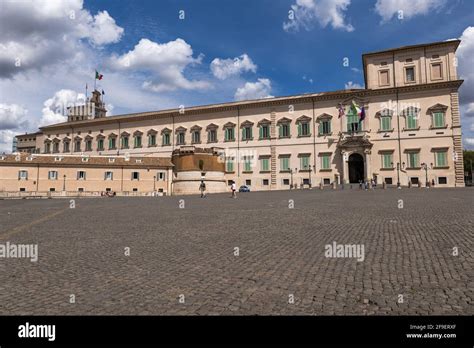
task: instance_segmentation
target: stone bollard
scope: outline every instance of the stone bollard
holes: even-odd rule
[[[418,183],[418,187],[421,188],[422,186],[420,180]],[[429,187],[428,185],[427,187]]]
[[[382,184],[382,188],[385,189],[386,189],[386,184],[385,180]]]
[[[323,190],[323,184],[322,181],[319,185],[320,190]]]
[[[332,187],[334,190],[338,188],[337,187],[336,182],[333,182],[332,185]]]

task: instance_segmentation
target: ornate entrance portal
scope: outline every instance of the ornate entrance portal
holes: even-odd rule
[[[361,180],[364,181],[364,161],[363,156],[357,153],[354,153],[349,156],[348,162],[349,172],[349,182],[352,183],[359,183]]]

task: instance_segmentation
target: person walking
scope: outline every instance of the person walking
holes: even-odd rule
[[[237,198],[236,193],[236,185],[234,180],[231,185],[232,196],[230,197],[234,198]]]
[[[205,198],[206,196],[205,192],[206,188],[206,186],[203,180],[202,180],[200,185],[201,197],[201,198]]]

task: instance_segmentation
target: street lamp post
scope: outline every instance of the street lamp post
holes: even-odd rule
[[[397,188],[400,189],[401,189],[400,180],[400,164],[401,163],[397,162]]]
[[[63,178],[63,191],[66,191],[66,176],[64,173]]]
[[[294,169],[290,168],[290,177],[291,177],[290,181],[291,181],[290,185],[290,189],[294,188],[293,187],[293,170]]]
[[[309,188],[310,190],[312,186],[311,183],[311,175],[312,167],[313,166],[309,165],[309,184],[308,182],[309,186]]]
[[[156,176],[153,176],[153,192],[157,191],[156,190]]]
[[[425,187],[428,188],[429,188],[430,184],[429,186],[428,175],[428,164],[426,163],[421,163],[422,168],[425,170]],[[431,162],[430,166],[430,170],[431,169],[433,165]]]

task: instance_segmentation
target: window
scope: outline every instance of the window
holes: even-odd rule
[[[249,186],[251,186],[251,180],[249,179],[246,180],[246,185]]]
[[[389,116],[381,116],[380,119],[380,130],[383,131],[390,131],[392,130],[391,121],[391,117]]]
[[[246,126],[242,128],[242,140],[244,141],[248,140],[252,140],[252,126]]]
[[[135,135],[134,138],[134,148],[141,148],[142,146],[142,136],[140,135]]]
[[[324,178],[323,180],[323,184],[326,185],[330,185],[330,179],[328,178]]]
[[[171,144],[170,137],[170,133],[166,132],[168,133],[163,133],[162,140],[162,142],[163,146],[167,146]]]
[[[232,127],[228,127],[226,128],[225,129],[225,141],[235,141],[235,135],[234,128]]]
[[[59,142],[54,142],[53,145],[53,153],[58,153],[59,151]]]
[[[279,127],[279,137],[282,138],[286,138],[290,137],[290,125],[287,123],[281,123]]]
[[[393,165],[393,154],[391,153],[382,153],[382,168],[385,169],[392,169]]]
[[[78,171],[77,174],[77,180],[85,180],[86,178],[86,172],[84,171]]]
[[[70,150],[70,145],[69,141],[65,141],[63,144],[63,152],[69,152]]]
[[[49,142],[47,142],[46,144],[45,142],[45,147],[44,152],[46,153],[50,153],[51,151],[51,146]]]
[[[49,171],[48,174],[48,179],[51,180],[57,180],[58,178],[58,172],[56,171]]]
[[[447,177],[439,177],[438,180],[438,184],[443,185],[447,184]]]
[[[156,134],[150,134],[148,137],[148,146],[156,146]]]
[[[410,183],[414,185],[418,185],[419,183],[419,178],[417,177],[411,177],[410,179]]]
[[[384,179],[386,184],[388,185],[392,185],[393,183],[393,179],[391,177],[387,177]]]
[[[109,149],[115,149],[116,147],[116,139],[114,136],[113,138],[109,138]]]
[[[408,168],[418,168],[420,167],[419,156],[419,152],[408,152]]]
[[[359,117],[356,112],[352,110],[352,107],[346,116],[347,120],[347,131],[350,132],[357,132],[361,130],[362,123],[360,122]]]
[[[298,136],[302,137],[305,136],[310,136],[310,126],[309,122],[304,121],[299,123],[298,124]]]
[[[326,135],[331,133],[331,121],[329,120],[322,120],[319,125],[319,134],[322,135]]]
[[[438,80],[443,78],[442,75],[442,68],[441,63],[436,63],[438,64],[432,64],[431,66],[431,70],[432,80]]]
[[[26,188],[20,188],[19,191],[22,192],[26,192]]]
[[[251,156],[244,156],[244,172],[251,172],[252,170],[252,161],[253,157]]]
[[[51,192],[55,192],[55,188],[50,188],[49,191]]]
[[[270,159],[268,158],[262,158],[260,159],[261,167],[261,171],[266,172],[266,171],[270,171],[270,167],[269,165]]]
[[[166,173],[164,172],[158,172],[157,179],[159,181],[164,181],[166,177]]]
[[[234,158],[232,157],[228,157],[226,160],[226,171],[229,172],[234,172]]]
[[[109,171],[106,171],[104,175],[104,180],[113,180],[113,172]]]
[[[78,192],[84,192],[84,188],[78,188]]]
[[[288,171],[290,170],[289,163],[290,158],[288,157],[281,157],[280,160],[280,170],[283,171]]]
[[[433,128],[440,128],[445,127],[445,116],[444,112],[440,111],[436,112],[434,112],[432,117],[432,122]]]
[[[417,118],[417,110],[414,108],[410,107],[407,111],[406,118],[406,128],[410,130],[411,129],[417,129],[417,123],[418,125]]]
[[[98,139],[98,141],[97,145],[98,151],[103,151],[104,149],[104,139],[100,138],[102,139]]]
[[[194,130],[192,133],[192,141],[193,145],[195,143],[199,143],[201,142],[200,137],[200,131],[198,130]]]
[[[309,185],[310,183],[310,182],[309,178],[303,178],[303,185]]]
[[[327,170],[331,169],[331,154],[322,154],[321,157],[321,169],[323,170]]]
[[[210,129],[208,132],[208,142],[211,143],[217,142],[217,130],[215,129]]]
[[[76,152],[80,152],[81,150],[81,140],[76,140],[75,143],[74,151]]]
[[[185,133],[183,132],[178,132],[177,135],[177,142],[176,140],[177,145],[184,145],[185,143]]]
[[[122,136],[121,141],[121,148],[124,149],[128,149],[129,147],[129,137],[127,136]]]
[[[138,188],[133,188],[132,191],[134,192],[138,192]]]
[[[282,182],[282,184],[288,186],[286,185],[290,185],[290,180],[288,179],[283,179]]]
[[[311,155],[301,155],[300,158],[300,169],[303,170],[309,170],[310,168],[309,164],[310,156]]]
[[[92,140],[87,140],[86,142],[85,151],[92,151]]]
[[[132,171],[131,178],[133,180],[139,180],[139,172],[135,172],[137,171],[133,172]]]
[[[268,124],[262,124],[259,129],[259,139],[270,139],[270,128]]]
[[[405,72],[406,82],[415,82],[415,68],[413,67],[407,67],[406,69],[405,67]]]
[[[389,70],[381,70],[383,71],[379,71],[379,86],[385,86],[390,84],[389,75]]]
[[[446,167],[447,165],[447,151],[443,150],[445,151],[436,151],[435,154],[435,167]]]
[[[262,182],[263,187],[264,186],[268,186],[269,184],[269,180],[267,179],[263,179]]]
[[[20,170],[18,176],[19,180],[28,180],[28,172],[25,170]]]

